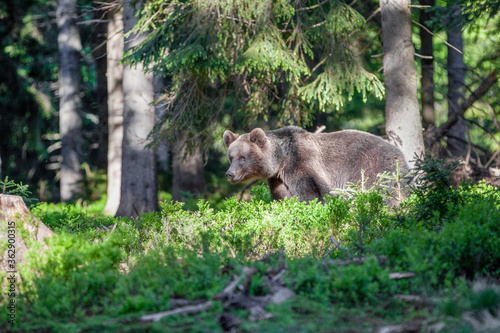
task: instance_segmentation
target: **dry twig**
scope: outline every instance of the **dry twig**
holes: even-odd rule
[[[144,321],[148,322],[151,321],[155,322],[160,320],[165,317],[173,315],[181,314],[185,315],[189,314],[193,314],[205,311],[213,305],[213,302],[210,300],[203,303],[197,305],[193,305],[182,307],[167,311],[157,313],[153,314],[144,315],[139,317],[139,321]]]

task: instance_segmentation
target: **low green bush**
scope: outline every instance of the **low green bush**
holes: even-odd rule
[[[442,176],[450,169],[441,166],[437,160],[421,166],[427,173],[406,201],[397,207],[389,207],[384,188],[374,189],[353,188],[338,195],[325,197],[323,201],[300,202],[295,198],[271,202],[268,188],[264,185],[252,188],[253,199],[240,202],[235,196],[224,200],[215,208],[205,200],[198,200],[196,210],[186,210],[184,204],[170,201],[161,201],[159,212],[145,214],[138,218],[113,218],[99,213],[105,201],[86,206],[82,204],[64,205],[41,204],[31,210],[58,235],[48,241],[48,249],[40,256],[41,245],[34,243],[20,272],[22,279],[17,306],[20,330],[92,330],[98,327],[106,327],[108,318],[130,318],[141,314],[167,310],[173,297],[189,299],[210,299],[224,288],[233,276],[240,274],[243,266],[257,267],[259,273],[252,278],[249,291],[251,295],[262,296],[267,293],[263,281],[267,268],[278,266],[282,252],[287,269],[283,274],[284,281],[297,295],[297,299],[283,305],[288,311],[275,306],[268,307],[291,327],[299,323],[310,326],[314,316],[303,322],[296,319],[307,311],[297,300],[311,304],[325,318],[334,312],[352,316],[346,309],[369,309],[376,318],[405,318],[409,316],[445,316],[461,329],[464,325],[460,318],[467,311],[494,311],[500,302],[498,289],[492,288],[477,293],[469,281],[486,278],[497,280],[500,274],[500,191],[483,183],[473,185],[467,183],[458,188],[452,188]],[[394,299],[395,294],[433,295],[436,309],[421,309]],[[222,304],[216,303],[203,317],[207,327],[217,327],[216,314],[222,312]],[[415,279],[396,281],[389,279],[389,273],[409,270],[417,275]],[[351,257],[364,257],[364,265],[339,265]],[[174,317],[169,321],[175,325],[195,325],[193,320]],[[241,324],[251,330],[275,327],[276,322],[268,324]],[[380,254],[388,258],[384,264],[378,263]],[[464,303],[457,307],[452,306],[454,299]],[[1,295],[0,302],[5,307],[6,295]],[[249,315],[243,311],[235,313],[242,318]]]
[[[288,283],[294,290],[298,294],[325,305],[335,303],[339,303],[348,306],[354,306],[362,304],[373,304],[387,298],[392,297],[393,293],[397,288],[397,284],[389,279],[390,269],[380,266],[375,256],[369,256],[362,265],[353,264],[345,266],[340,266],[334,262],[324,261],[320,261],[316,258],[311,257],[307,258],[296,259],[288,261],[289,270],[286,275],[286,279]]]
[[[123,250],[119,234],[111,236],[108,240],[94,244],[88,242],[74,235],[65,234],[48,239],[48,247],[43,256],[38,256],[39,249],[32,250],[27,257],[27,262],[20,271],[22,278],[21,293],[16,302],[18,323],[23,330],[30,330],[38,328],[58,327],[63,323],[84,321],[88,317],[97,315],[115,317],[132,314],[137,315],[168,310],[171,297],[178,297],[188,299],[210,299],[224,288],[230,277],[221,273],[220,268],[225,261],[220,256],[207,253],[201,255],[192,251],[177,251],[168,247],[148,251],[146,255],[128,256]]]
[[[417,224],[413,229],[396,229],[389,232],[371,247],[374,252],[388,254],[392,266],[404,270],[414,271],[421,275],[422,280],[434,287],[453,285],[456,279],[463,276],[468,279],[473,279],[479,276],[500,276],[500,200],[496,194],[489,196],[472,196],[466,199],[463,207],[455,207],[455,218],[446,222],[438,231],[429,230]]]

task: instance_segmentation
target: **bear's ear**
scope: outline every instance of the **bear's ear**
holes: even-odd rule
[[[262,148],[265,144],[267,139],[266,138],[265,132],[260,128],[254,128],[250,133],[250,141],[257,144],[258,146]]]
[[[223,135],[224,142],[228,148],[239,136],[239,134],[232,133],[231,131],[227,130],[226,130]]]

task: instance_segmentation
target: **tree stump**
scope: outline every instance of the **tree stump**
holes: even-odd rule
[[[17,271],[17,265],[25,261],[24,254],[29,248],[30,241],[44,241],[45,238],[53,236],[54,232],[50,230],[47,226],[31,214],[23,200],[20,196],[0,194],[0,253],[2,253],[0,265],[0,272],[10,272]]]

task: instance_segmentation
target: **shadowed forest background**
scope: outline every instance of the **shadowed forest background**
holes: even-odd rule
[[[0,243],[1,260],[0,331],[13,332],[222,332],[497,332],[500,328],[500,83],[500,18],[498,1],[383,0],[377,1],[195,0],[105,1],[66,0],[5,0],[0,3]],[[383,174],[372,189],[363,181],[323,197],[323,201],[300,202],[295,198],[272,201],[265,181],[231,185],[224,176],[229,164],[222,137],[225,129],[241,134],[257,127],[269,130],[293,124],[314,132],[355,129],[377,134],[400,148],[415,173],[408,189],[401,174]]]

